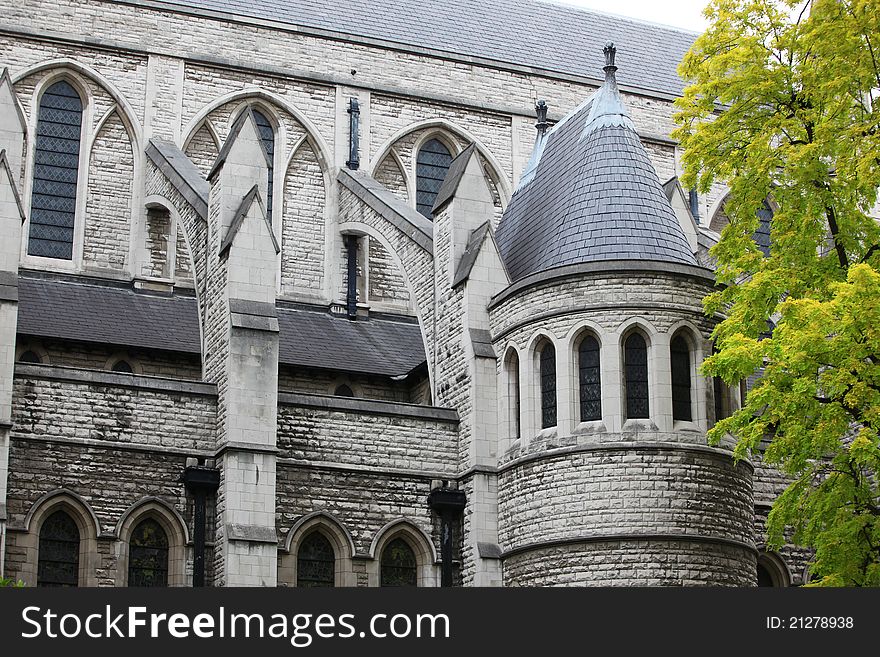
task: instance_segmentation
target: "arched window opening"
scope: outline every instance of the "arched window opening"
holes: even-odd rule
[[[74,225],[75,221],[83,105],[81,97],[71,84],[62,80],[51,85],[41,96],[38,112],[28,248],[28,255],[69,260],[73,258]]]
[[[447,173],[453,158],[447,147],[437,139],[429,139],[420,149],[417,155],[417,178],[416,182],[417,200],[417,210],[427,218],[432,219],[431,211],[438,193]]]
[[[547,342],[541,350],[539,359],[541,402],[541,427],[546,428],[556,426],[557,420],[556,375],[556,366],[555,349],[552,343]]]
[[[581,422],[600,420],[602,416],[601,407],[600,348],[598,340],[593,335],[587,335],[581,340],[578,351],[578,374],[579,384],[580,418]]]
[[[342,384],[335,388],[334,395],[336,396],[353,397],[354,395],[352,388],[345,384]]]
[[[168,560],[169,546],[167,534],[160,524],[152,518],[148,518],[141,521],[133,530],[130,542],[129,553],[128,586],[133,587],[166,587],[168,583]]]
[[[773,587],[774,585],[773,577],[768,569],[759,563],[757,566],[757,587]]]
[[[410,586],[417,586],[417,561],[414,551],[404,539],[399,537],[392,540],[384,547],[380,562],[380,586],[385,587]]]
[[[329,540],[318,531],[314,531],[302,540],[297,553],[297,586],[310,588],[315,587],[333,587],[335,583],[335,553]]]
[[[39,364],[43,361],[38,354],[31,350],[27,350],[20,354],[17,360],[22,363],[28,363]]]
[[[126,373],[133,373],[133,369],[129,362],[125,360],[117,360],[113,365],[111,369],[113,372]]]
[[[275,134],[272,125],[264,114],[257,109],[253,109],[253,113],[259,134],[269,159],[268,177],[266,207],[266,214],[271,224],[272,215],[274,166]]]
[[[37,585],[48,587],[73,587],[78,586],[80,539],[79,530],[71,516],[62,509],[51,514],[42,524],[39,536]]]
[[[647,355],[647,344],[641,334],[633,333],[625,340],[624,351],[624,360],[626,399],[626,419],[649,418],[648,376]]]
[[[508,416],[510,438],[520,438],[520,413],[521,409],[520,390],[519,367],[519,358],[517,352],[511,349],[506,360],[507,380]]]
[[[673,409],[673,421],[692,421],[691,396],[691,365],[690,350],[687,342],[683,336],[677,334],[671,342],[670,349]]]

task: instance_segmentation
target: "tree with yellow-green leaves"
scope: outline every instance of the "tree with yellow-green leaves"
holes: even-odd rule
[[[738,412],[716,424],[709,434],[712,442],[729,433],[738,438],[736,456],[746,457],[767,440],[763,460],[781,469],[793,481],[774,505],[767,522],[767,544],[774,549],[789,541],[815,549],[812,573],[822,585],[880,587],[880,225],[871,215],[880,182],[880,0],[815,0],[808,2],[757,0],[713,0],[707,11],[712,26],[698,38],[679,68],[689,85],[677,103],[675,136],[683,147],[684,184],[706,192],[714,182],[724,182],[731,188],[724,210],[730,220],[713,251],[719,290],[705,299],[706,312],[726,316],[713,332],[717,353],[704,362],[703,371],[733,384],[763,368],[763,373]],[[758,211],[769,197],[773,210],[769,255],[752,238],[759,225]],[[776,326],[767,337],[768,318]]]

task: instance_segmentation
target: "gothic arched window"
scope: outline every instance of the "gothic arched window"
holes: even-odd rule
[[[539,363],[541,401],[541,428],[555,427],[557,423],[556,366],[555,349],[552,343],[547,342],[540,351]]]
[[[38,111],[28,247],[28,255],[70,260],[73,256],[74,228],[75,222],[83,106],[81,97],[71,84],[62,80],[51,85],[41,96]]]
[[[417,561],[414,551],[403,538],[395,538],[386,545],[383,550],[380,563],[380,586],[384,587],[407,586],[417,586]]]
[[[509,434],[511,438],[518,438],[520,435],[520,413],[521,409],[520,394],[519,365],[519,358],[517,352],[511,348],[505,363],[507,374],[508,419],[509,423]]]
[[[168,585],[168,560],[169,546],[167,534],[160,524],[152,518],[146,518],[139,523],[132,532],[129,548],[128,587],[164,587]]]
[[[80,534],[75,522],[67,512],[59,510],[48,516],[41,526],[39,537],[37,586],[55,587],[78,586]]]
[[[133,369],[129,362],[125,360],[118,360],[113,364],[112,368],[111,368],[113,372],[128,373],[133,373]]]
[[[27,350],[20,354],[17,360],[22,363],[27,363],[40,364],[42,361],[39,355],[31,350]]]
[[[580,422],[601,420],[601,385],[599,352],[600,348],[598,340],[593,335],[586,335],[580,342],[578,350],[578,369],[580,412]]]
[[[351,387],[346,384],[342,384],[335,388],[334,395],[336,396],[353,397],[354,393]]]
[[[673,420],[692,421],[691,401],[691,365],[690,350],[687,342],[684,337],[679,334],[674,337],[671,343],[670,354],[673,412]]]
[[[303,539],[297,552],[297,587],[333,587],[335,583],[335,553],[329,540],[320,532],[314,531]]]
[[[252,109],[258,130],[269,160],[268,178],[266,208],[266,213],[271,223],[273,197],[273,191],[275,136],[274,129],[266,116],[260,110]]]
[[[628,336],[624,345],[624,359],[626,402],[626,419],[649,418],[648,372],[647,361],[647,345],[642,335],[635,332]]]
[[[418,211],[427,218],[432,219],[431,211],[438,193],[447,173],[453,158],[448,148],[439,139],[429,139],[419,150],[417,156],[416,186]]]

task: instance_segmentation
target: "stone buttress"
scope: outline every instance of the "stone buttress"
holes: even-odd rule
[[[211,185],[208,213],[208,268],[205,305],[204,346],[205,379],[218,386],[217,464],[222,474],[217,500],[217,543],[215,570],[218,583],[226,586],[275,585],[277,574],[277,539],[275,527],[278,340],[278,323],[275,306],[276,275],[279,248],[265,213],[268,162],[252,113],[248,108],[237,120],[209,176]]]

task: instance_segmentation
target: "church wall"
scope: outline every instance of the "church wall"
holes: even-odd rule
[[[194,380],[199,380],[201,376],[201,368],[200,357],[196,354],[178,354],[133,348],[119,348],[108,345],[79,342],[30,338],[19,336],[18,350],[23,351],[29,349],[41,356],[44,365],[50,365],[98,370],[110,370],[115,360],[122,359],[130,362],[136,374]]]
[[[360,468],[395,469],[432,474],[434,478],[454,478],[457,472],[457,422],[432,418],[432,408],[344,398],[281,394],[278,415],[278,447],[280,459],[294,459],[315,464],[352,465]]]

